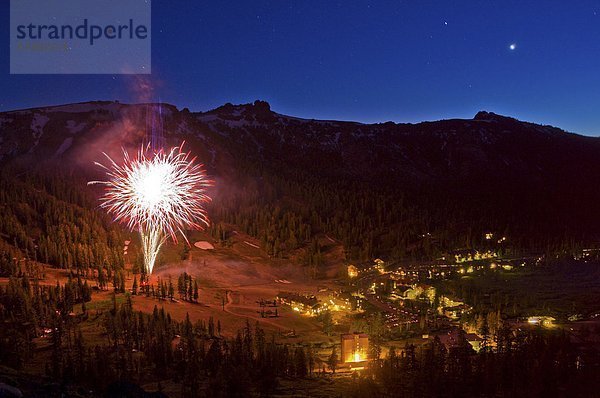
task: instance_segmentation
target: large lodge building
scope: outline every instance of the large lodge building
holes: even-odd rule
[[[342,363],[353,363],[366,361],[368,356],[369,342],[368,335],[361,333],[355,333],[353,334],[345,334],[341,335],[341,359]]]

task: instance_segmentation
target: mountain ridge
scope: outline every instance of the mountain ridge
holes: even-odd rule
[[[267,208],[274,214],[290,205],[309,226],[317,213],[321,219],[319,226],[343,222],[344,232],[338,236],[354,236],[347,245],[356,247],[367,239],[389,248],[392,241],[418,239],[419,234],[403,231],[403,214],[417,208],[419,216],[413,215],[411,231],[429,232],[441,227],[445,237],[455,229],[481,231],[492,226],[499,230],[511,230],[522,239],[535,239],[537,246],[549,239],[561,239],[574,233],[591,237],[600,236],[600,160],[600,139],[566,132],[558,128],[525,122],[486,111],[479,112],[471,119],[452,119],[414,124],[390,122],[371,124],[298,118],[275,113],[265,101],[239,105],[227,104],[205,112],[194,112],[164,104],[125,104],[107,101],[72,104],[0,113],[0,163],[8,167],[76,170],[94,179],[99,178],[94,162],[103,160],[103,152],[118,160],[124,150],[133,153],[148,141],[152,130],[158,131],[166,147],[178,145],[183,141],[216,180],[215,203],[223,203],[224,220],[229,222],[259,215],[243,210]],[[364,213],[356,225],[370,225],[369,216],[378,217],[378,226],[364,229],[375,231],[371,238],[356,230],[348,209]],[[302,203],[312,203],[314,195],[323,195],[319,202],[302,209]],[[471,239],[461,235],[460,239],[446,237],[447,241]],[[361,246],[361,254],[373,250]],[[336,230],[324,229],[335,236]],[[372,248],[376,243],[364,244]]]
[[[179,112],[189,112],[196,115],[217,114],[234,110],[248,110],[257,109],[262,113],[271,113],[279,117],[301,121],[323,123],[336,123],[360,125],[366,126],[387,125],[404,125],[415,126],[430,123],[436,123],[450,121],[490,121],[501,122],[509,121],[528,124],[543,127],[547,127],[570,134],[574,134],[579,136],[590,137],[576,132],[571,132],[556,126],[541,124],[518,119],[513,117],[496,113],[492,111],[485,110],[481,110],[476,113],[473,118],[454,118],[430,120],[425,120],[417,122],[387,121],[383,121],[367,123],[356,121],[336,119],[325,119],[307,118],[279,113],[272,110],[270,105],[267,101],[261,100],[255,100],[254,102],[237,104],[227,103],[217,107],[204,111],[191,111],[186,107],[179,109],[178,105],[162,102],[143,102],[135,103],[123,102],[115,100],[91,100],[86,101],[71,103],[47,105],[34,107],[1,111],[0,115],[16,113],[16,114],[33,111],[58,111],[80,106],[98,105],[101,107],[106,106],[129,107],[143,106],[160,107]]]

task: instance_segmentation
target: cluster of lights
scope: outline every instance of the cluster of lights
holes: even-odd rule
[[[461,263],[488,259],[497,258],[498,254],[495,252],[489,250],[484,252],[475,251],[474,255],[470,254],[466,256],[460,255],[459,254],[455,255],[455,259],[457,263]]]
[[[527,322],[531,325],[540,326],[548,328],[551,328],[555,326],[554,321],[555,323],[555,318],[548,316],[530,316],[527,320]]]

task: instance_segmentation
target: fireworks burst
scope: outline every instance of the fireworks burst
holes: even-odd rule
[[[105,185],[105,192],[101,199],[101,206],[119,222],[124,223],[131,230],[139,230],[141,238],[146,271],[151,275],[159,250],[170,236],[176,243],[178,232],[187,240],[183,231],[187,229],[201,229],[210,223],[203,205],[210,200],[205,191],[212,183],[206,176],[203,166],[183,150],[183,144],[166,152],[161,151],[155,152],[142,148],[133,160],[123,149],[124,161],[121,166],[104,153],[109,162],[108,166],[95,162],[107,172],[108,181],[95,181],[88,183]]]

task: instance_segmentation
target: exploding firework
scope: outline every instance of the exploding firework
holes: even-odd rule
[[[151,274],[160,249],[169,237],[176,243],[178,232],[187,240],[183,231],[187,229],[201,229],[209,224],[204,205],[210,200],[205,191],[212,183],[206,176],[202,165],[196,163],[196,158],[191,157],[189,153],[183,152],[183,144],[166,152],[162,151],[154,152],[148,147],[140,150],[134,159],[123,149],[124,160],[121,166],[104,153],[109,162],[108,166],[95,162],[107,172],[108,181],[95,181],[88,183],[105,185],[105,192],[101,199],[101,206],[119,222],[124,223],[130,230],[138,230],[140,234],[146,271]]]

